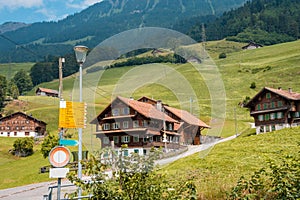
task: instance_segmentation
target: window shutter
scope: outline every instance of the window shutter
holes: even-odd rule
[[[126,136],[122,136],[121,139],[121,141],[123,144],[125,139],[123,138]]]

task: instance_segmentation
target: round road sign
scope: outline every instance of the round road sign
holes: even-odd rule
[[[57,146],[52,149],[49,154],[49,161],[52,166],[57,168],[66,166],[69,163],[70,159],[70,152],[68,148],[61,146]]]

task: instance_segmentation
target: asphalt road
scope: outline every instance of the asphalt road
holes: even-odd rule
[[[0,200],[43,200],[43,196],[47,194],[48,192],[48,188],[52,186],[56,186],[57,185],[57,181],[53,181],[34,184],[23,186],[12,188],[1,190],[0,191]],[[189,146],[189,150],[181,154],[173,157],[160,160],[156,162],[156,164],[161,165],[163,165],[168,164],[177,160],[196,153],[211,148],[215,145],[219,143],[228,141],[233,139],[237,137],[235,135],[230,137],[214,142],[197,146]],[[63,198],[65,194],[69,193],[77,189],[73,186],[74,187],[70,187],[62,188],[61,193],[61,198]],[[52,199],[57,199],[56,197],[57,191],[58,190],[54,189],[52,195]],[[61,185],[68,185],[71,183],[67,180],[63,180]]]

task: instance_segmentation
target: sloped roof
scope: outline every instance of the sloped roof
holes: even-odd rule
[[[47,123],[44,122],[33,117],[22,112],[17,112],[12,114],[11,114],[4,117],[0,118],[0,122],[1,121],[5,119],[10,118],[16,115],[22,115],[29,119],[42,123],[46,125]]]
[[[56,94],[58,94],[58,91],[56,90],[46,88],[42,88],[40,87],[38,88],[37,88],[36,92],[39,91],[47,93]]]
[[[175,115],[179,118],[188,123],[193,125],[200,126],[206,128],[210,128],[210,126],[209,126],[199,119],[190,113],[184,110],[182,110],[167,106],[164,106],[165,110],[166,109]]]
[[[146,103],[131,99],[118,96],[99,114],[98,114],[96,118],[91,121],[91,123],[95,123],[99,120],[96,119],[101,115],[105,113],[108,108],[112,106],[112,105],[117,99],[121,101],[129,107],[131,108],[142,115],[148,118],[154,119],[163,120],[170,122],[179,123],[178,121],[170,117],[164,113],[155,108],[152,104]]]
[[[260,96],[261,96],[261,94],[267,90],[268,91],[269,91],[289,100],[300,100],[300,93],[293,92],[288,90],[276,89],[268,87],[265,87],[255,95],[245,106],[248,107],[250,106],[252,102]]]
[[[164,113],[158,110],[153,106],[150,104],[134,100],[118,96],[117,99],[119,99],[124,103],[139,113],[145,116],[146,117],[155,119],[164,120],[170,122],[178,123],[179,122],[175,120]]]

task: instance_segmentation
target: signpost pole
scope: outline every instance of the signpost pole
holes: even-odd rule
[[[57,192],[57,200],[60,200],[61,186],[61,178],[58,178]]]

